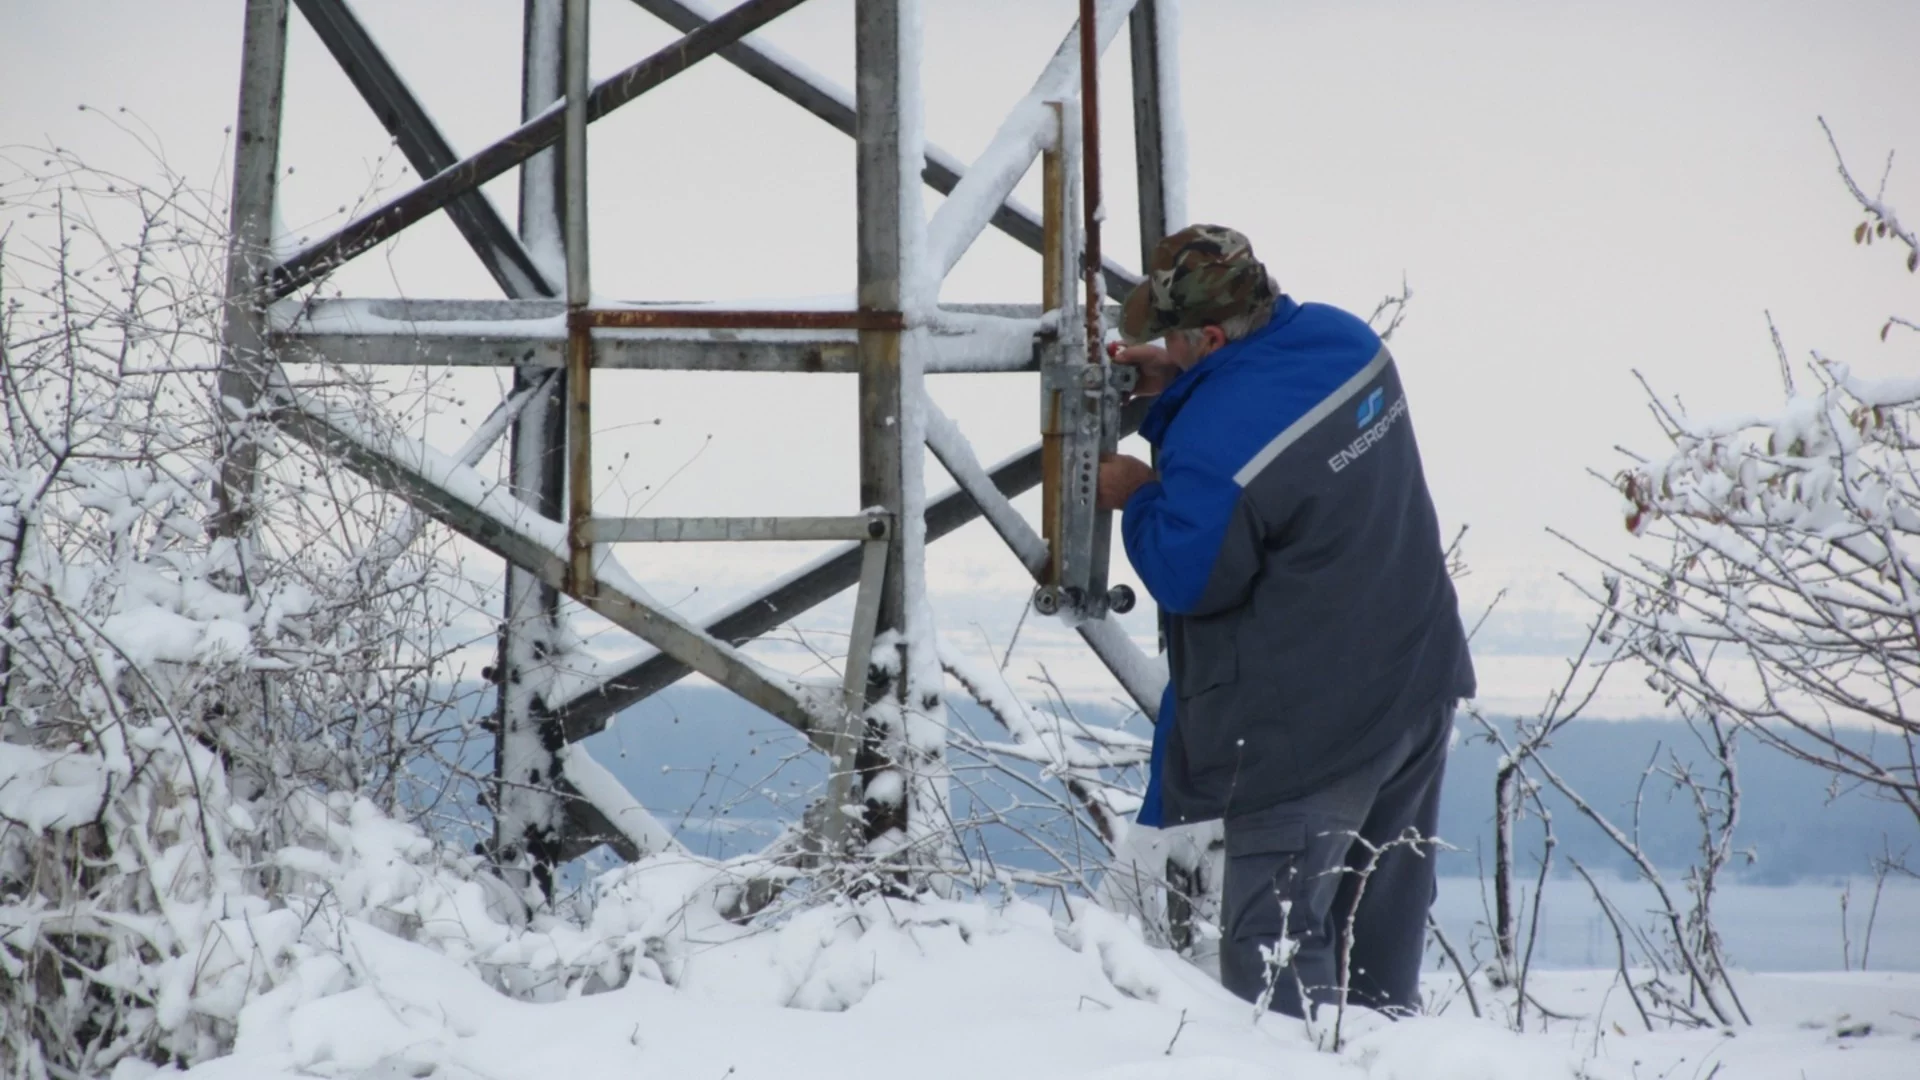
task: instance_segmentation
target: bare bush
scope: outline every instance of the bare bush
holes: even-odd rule
[[[219,203],[162,167],[160,183],[139,184],[91,170],[64,152],[13,151],[0,160],[0,403],[0,751],[0,987],[0,1069],[11,1075],[96,1075],[123,1058],[186,1062],[217,1052],[232,1037],[232,1008],[202,1008],[191,974],[223,947],[210,934],[235,898],[283,898],[298,867],[275,864],[269,853],[314,841],[316,824],[361,802],[387,814],[447,825],[475,760],[472,692],[451,676],[446,628],[460,596],[444,536],[418,525],[399,504],[295,448],[269,442],[254,537],[239,541],[209,534],[221,448],[236,425],[219,411],[214,390],[225,248]],[[319,369],[310,378],[340,399],[365,405],[431,396],[431,385],[394,386]]]
[[[1625,650],[1649,666],[1651,686],[1693,714],[1736,727],[1761,743],[1830,773],[1836,790],[1858,788],[1906,807],[1920,824],[1920,718],[1912,711],[1920,670],[1920,379],[1871,380],[1855,376],[1847,365],[1815,355],[1811,386],[1798,390],[1777,333],[1774,340],[1789,399],[1773,414],[1708,423],[1651,394],[1653,411],[1671,443],[1671,454],[1636,462],[1617,478],[1635,533],[1658,541],[1657,552],[1616,567],[1624,588],[1616,604]],[[1889,242],[1904,246],[1908,271],[1920,264],[1920,247],[1881,194],[1867,195],[1841,161],[1840,174],[1866,216],[1852,232],[1857,243]],[[1895,315],[1882,326],[1882,339],[1913,324]]]

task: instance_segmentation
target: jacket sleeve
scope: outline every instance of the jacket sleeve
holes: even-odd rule
[[[1183,615],[1206,615],[1232,608],[1245,600],[1259,568],[1260,541],[1257,525],[1242,505],[1242,490],[1231,471],[1190,452],[1162,455],[1160,479],[1142,486],[1127,502],[1121,527],[1128,558],[1155,600],[1172,613]]]

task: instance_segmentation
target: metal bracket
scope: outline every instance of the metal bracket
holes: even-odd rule
[[[1112,514],[1096,509],[1100,458],[1117,450],[1123,404],[1138,375],[1133,368],[1108,362],[1100,343],[1104,311],[1088,270],[1088,303],[1080,303],[1075,288],[1093,237],[1075,213],[1077,193],[1071,180],[1081,164],[1081,130],[1059,103],[1050,103],[1058,114],[1059,136],[1043,157],[1043,215],[1047,230],[1042,299],[1054,319],[1054,331],[1037,339],[1041,380],[1041,424],[1043,455],[1043,534],[1048,546],[1048,563],[1032,601],[1037,612],[1077,622],[1131,609],[1134,599],[1130,588],[1107,589]]]
[[[1096,505],[1100,458],[1116,452],[1121,432],[1121,407],[1137,380],[1137,371],[1125,365],[1076,363],[1069,353],[1064,362],[1044,363],[1042,369],[1043,396],[1053,422],[1047,433],[1060,444],[1051,471],[1042,482],[1057,485],[1058,497],[1049,501],[1054,516],[1049,520],[1050,576],[1033,593],[1034,610],[1043,615],[1059,615],[1073,621],[1103,618],[1110,611],[1123,614],[1133,608],[1136,599],[1131,587],[1107,585],[1113,516]]]

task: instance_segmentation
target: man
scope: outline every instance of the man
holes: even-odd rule
[[[1133,566],[1165,613],[1172,679],[1160,705],[1142,824],[1157,825],[1225,819],[1221,978],[1230,991],[1293,1015],[1338,998],[1384,1010],[1418,1010],[1418,977],[1435,883],[1431,844],[1454,706],[1475,691],[1471,663],[1401,385],[1391,356],[1365,322],[1332,306],[1298,303],[1278,290],[1244,236],[1223,226],[1195,225],[1159,243],[1147,279],[1126,298],[1114,360],[1139,369],[1138,394],[1157,395],[1140,432],[1159,451],[1158,470],[1125,455],[1103,461],[1098,492],[1102,507],[1123,510],[1124,545]]]

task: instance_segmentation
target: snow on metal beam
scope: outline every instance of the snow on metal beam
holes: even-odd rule
[[[553,301],[401,301],[345,299],[284,306],[290,315],[276,319],[272,340],[283,360],[383,365],[562,367],[565,358],[566,328],[563,306]],[[595,368],[816,373],[857,372],[857,334],[854,330],[674,329],[595,330],[593,340]],[[932,373],[1035,371],[1032,342],[1040,327],[1037,307],[996,305],[1014,317],[955,308],[937,312],[929,329],[933,350],[926,367]]]
[[[927,248],[933,271],[941,278],[950,272],[1004,203],[1040,153],[1055,136],[1057,118],[1046,102],[1076,99],[1080,77],[1078,19],[1030,91],[1009,114],[987,147],[970,167],[927,226]],[[1104,52],[1137,0],[1102,0],[1098,8],[1095,34],[1098,50]]]
[[[736,603],[706,625],[706,632],[719,640],[743,644],[801,615],[858,583],[861,570],[861,545],[849,543],[822,556],[760,592]],[[688,667],[670,656],[657,652],[641,656],[605,678],[589,679],[570,689],[556,684],[553,713],[562,723],[567,740],[577,741],[603,730],[613,716],[692,673]],[[952,533],[981,515],[977,502],[963,491],[951,490],[930,500],[924,519],[928,543]],[[1000,463],[990,473],[995,486],[1008,496],[1018,495],[1040,484],[1041,456],[1037,445]]]
[[[719,640],[742,644],[792,620],[858,583],[860,572],[860,545],[847,544],[813,561],[759,593],[737,602],[705,626],[706,632]],[[609,676],[587,679],[573,688],[555,684],[553,711],[569,741],[578,741],[603,730],[613,716],[692,673],[674,658],[657,652],[639,657]],[[981,502],[962,488],[954,488],[930,500],[924,517],[927,542],[945,537],[982,516]],[[986,478],[1004,502],[1039,485],[1042,474],[1041,447],[1036,444],[988,469]],[[1158,703],[1155,679],[1164,682],[1164,672],[1155,673],[1153,660],[1142,657],[1145,668],[1134,668],[1123,684]],[[1145,411],[1137,403],[1123,414],[1123,433],[1135,432]],[[1089,632],[1101,638],[1125,637],[1115,624]]]
[[[367,478],[398,493],[423,512],[500,557],[536,575],[546,585],[560,589],[566,573],[566,526],[533,512],[502,488],[422,443],[368,432],[353,419],[291,392],[284,392],[271,417],[283,431],[338,459]],[[826,739],[837,721],[838,703],[826,704],[827,694],[837,698],[837,687],[817,693],[769,669],[657,604],[610,556],[595,565],[597,589],[575,600],[817,741]]]
[[[1046,571],[1049,558],[1046,542],[1011,504],[979,462],[963,432],[930,400],[924,403],[927,410],[927,445],[959,485],[980,507],[989,523],[1038,582]],[[1156,715],[1167,677],[1158,662],[1147,657],[1112,619],[1088,619],[1074,626],[1094,653],[1113,674],[1141,710],[1150,717]],[[1127,429],[1137,430],[1137,421]]]
[[[720,50],[720,57],[851,138],[855,133],[855,107],[852,93],[783,52],[760,41],[745,39]],[[1043,248],[1043,228],[1039,215],[1009,194],[993,212],[990,224],[1036,253]],[[632,0],[636,4],[683,33],[693,32],[716,16],[702,0]],[[924,149],[923,181],[943,195],[951,195],[966,172],[966,166],[953,154],[929,142]],[[1138,275],[1109,259],[1103,262],[1108,292],[1122,296],[1140,280]]]
[[[571,789],[568,812],[579,824],[590,827],[570,830],[584,843],[607,843],[627,862],[636,862],[648,856],[665,853],[686,854],[686,850],[665,825],[634,798],[622,782],[596,761],[584,745],[564,745],[557,753],[563,782]],[[585,852],[571,854],[562,852],[569,859]]]

